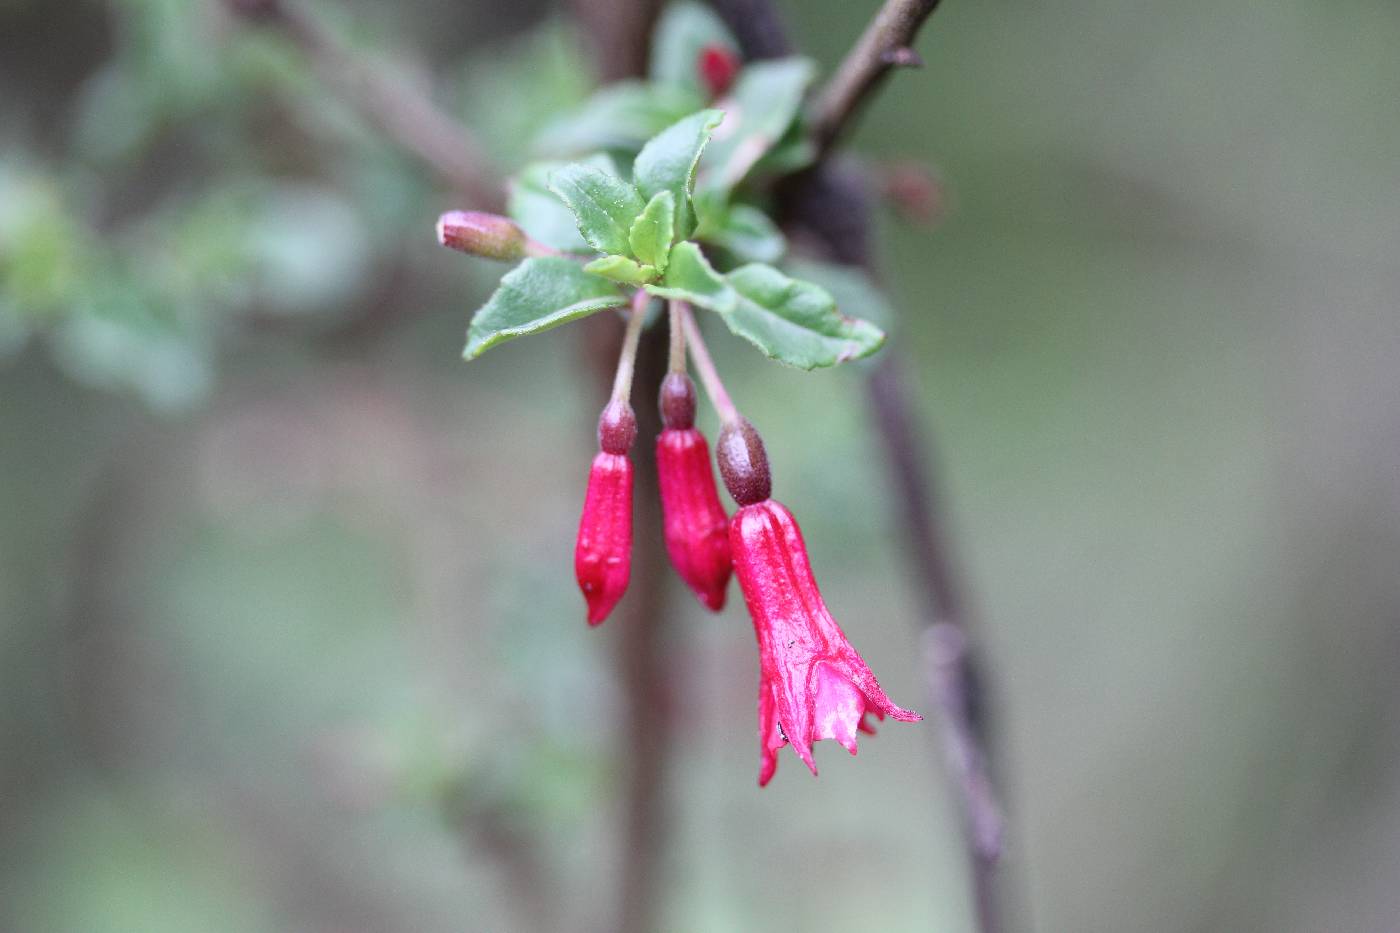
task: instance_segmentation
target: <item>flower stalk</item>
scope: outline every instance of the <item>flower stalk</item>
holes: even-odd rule
[[[741,417],[725,388],[688,304],[677,300],[673,305],[677,311],[691,358],[709,397],[723,424],[735,423]]]

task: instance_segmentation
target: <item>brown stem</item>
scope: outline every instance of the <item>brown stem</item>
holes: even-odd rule
[[[813,110],[812,133],[821,153],[828,151],[891,69],[897,67],[921,66],[922,62],[912,48],[913,41],[923,23],[939,4],[940,0],[886,0],[865,31],[818,96]]]
[[[989,764],[986,701],[980,669],[975,665],[969,608],[952,555],[950,530],[938,497],[899,356],[890,348],[868,379],[868,396],[893,474],[895,510],[908,542],[912,574],[923,604],[922,636],[926,654],[925,677],[930,700],[941,718],[946,761],[957,784],[972,879],[978,933],[998,933],[1004,928],[997,868],[1004,822]],[[808,234],[831,260],[873,271],[869,198],[860,175],[826,158],[813,168],[785,181],[779,192],[785,222]],[[816,112],[824,155],[893,62],[882,53],[908,47],[921,23],[937,5],[937,0],[888,0],[823,93]],[[775,57],[792,53],[770,0],[711,0],[751,57]]]
[[[486,155],[468,130],[414,88],[364,59],[362,55],[344,46],[328,28],[302,7],[275,0],[223,0],[229,9],[242,17],[277,28],[305,54],[324,83],[341,96],[402,149],[418,157],[474,207],[497,212],[504,202],[501,184]]]
[[[995,883],[996,866],[1002,850],[1003,819],[986,752],[988,727],[981,678],[971,647],[969,613],[958,574],[954,566],[945,515],[935,494],[911,402],[912,393],[903,379],[898,358],[889,353],[871,375],[868,385],[869,397],[894,478],[896,512],[902,517],[911,566],[929,622],[923,632],[926,686],[931,700],[941,715],[946,760],[958,786],[970,865],[979,933],[997,933],[1002,927]]]

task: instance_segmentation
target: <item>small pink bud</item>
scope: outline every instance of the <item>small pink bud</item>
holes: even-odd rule
[[[730,89],[739,71],[741,64],[737,55],[727,47],[717,44],[711,44],[703,47],[700,51],[697,62],[697,67],[700,77],[712,100],[720,98]]]
[[[511,220],[502,216],[488,213],[467,211],[451,211],[441,215],[437,224],[437,236],[441,245],[466,253],[492,259],[508,261],[517,260],[525,256],[527,239],[523,231]]]
[[[816,774],[811,744],[822,739],[833,739],[855,754],[857,731],[874,732],[865,720],[868,713],[881,720],[887,715],[899,721],[919,721],[920,715],[893,704],[825,606],[814,579],[800,529],[790,512],[775,500],[767,499],[740,508],[730,522],[730,543],[735,571],[755,628],[760,653],[759,730],[761,761],[759,784],[765,786],[777,770],[777,750],[790,742],[800,759]]]

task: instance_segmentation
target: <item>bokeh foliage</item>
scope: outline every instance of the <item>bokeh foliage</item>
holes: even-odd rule
[[[462,367],[461,332],[498,271],[437,250],[430,225],[448,198],[423,168],[372,131],[275,35],[239,29],[212,5],[188,0],[0,3],[0,712],[0,927],[22,931],[289,930],[499,930],[601,917],[610,846],[617,699],[607,629],[587,631],[567,567],[596,405],[576,348],[564,337],[517,343]],[[1397,692],[1400,338],[1394,244],[1400,241],[1400,11],[1387,2],[974,4],[949,0],[920,44],[928,68],[891,80],[854,142],[875,160],[929,160],[945,179],[946,221],[933,233],[883,215],[882,264],[900,320],[890,341],[912,355],[993,666],[1014,821],[1008,868],[1040,930],[1382,930],[1400,913],[1392,870],[1400,850]],[[959,841],[937,768],[933,725],[866,741],[856,763],[823,748],[819,781],[786,764],[767,792],[754,789],[753,638],[739,606],[712,620],[678,600],[673,691],[685,718],[665,907],[666,929],[968,929]],[[787,373],[717,332],[714,345],[734,392],[768,439],[781,496],[801,518],[828,601],[894,697],[921,708],[914,617],[856,372]],[[537,130],[587,95],[589,64],[556,10],[422,1],[317,5],[344,40],[427,87],[476,130],[500,166],[521,163]],[[784,5],[803,47],[828,69],[860,28],[866,5],[825,1]]]

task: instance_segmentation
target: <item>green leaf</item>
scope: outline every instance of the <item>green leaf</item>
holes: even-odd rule
[[[844,316],[838,311],[832,295],[817,285],[790,278],[772,267],[760,264],[750,264],[734,271],[725,278],[738,297],[731,310],[721,313],[731,331],[753,343],[769,357],[789,365],[808,370],[860,358],[874,353],[884,342],[885,334],[869,322]]]
[[[682,300],[723,314],[733,308],[738,296],[724,278],[713,269],[694,242],[684,241],[672,248],[667,268],[660,285],[647,285],[646,289],[650,294],[669,299]]]
[[[816,146],[804,131],[803,119],[799,116],[776,145],[761,157],[750,172],[763,172],[780,175],[793,173],[812,164],[815,160],[817,153]]]
[[[815,66],[809,59],[797,57],[752,63],[742,71],[732,93],[725,103],[726,115],[724,128],[717,133],[705,156],[704,187],[730,190],[741,182],[760,159],[783,140],[801,109],[804,94],[815,76]]]
[[[644,197],[649,199],[661,191],[670,191],[675,199],[676,216],[675,225],[677,236],[686,237],[693,227],[689,205],[689,195],[694,185],[695,170],[701,155],[714,130],[724,117],[723,111],[701,110],[678,121],[649,141],[637,156],[633,168],[633,182]]]
[[[794,260],[785,264],[784,269],[794,277],[816,284],[830,292],[841,309],[864,318],[882,329],[887,330],[895,323],[896,315],[885,294],[862,269],[856,266],[807,260]]]
[[[549,189],[561,198],[575,215],[580,233],[588,243],[600,252],[612,254],[627,254],[629,250],[628,234],[634,221],[646,205],[633,186],[597,168],[580,163],[571,163],[550,174]]]
[[[530,163],[510,181],[507,212],[531,237],[551,247],[570,252],[589,252],[589,246],[579,234],[577,220],[573,214],[548,188],[550,174],[572,163],[556,161]],[[596,154],[579,161],[585,165],[591,166],[614,176],[618,176],[617,168],[609,156]]]
[[[654,281],[658,274],[656,267],[649,264],[640,264],[628,257],[619,255],[611,255],[593,260],[583,267],[583,271],[627,284],[641,285]]]
[[[587,273],[575,262],[564,257],[528,258],[503,277],[499,286],[484,306],[475,313],[468,330],[464,359],[472,360],[499,343],[521,336],[537,333],[607,308],[621,306],[627,301],[614,284],[598,276]]]
[[[686,88],[699,96],[706,95],[707,90],[702,84],[698,68],[700,51],[707,46],[717,45],[739,56],[738,43],[719,17],[705,5],[693,2],[681,2],[668,5],[656,26],[651,52],[649,73],[653,82]]]
[[[549,123],[534,142],[535,152],[566,155],[601,150],[621,150],[635,152],[649,139],[684,116],[703,106],[704,98],[696,90],[672,85],[629,81],[608,86],[594,94],[578,109]]]
[[[763,211],[748,204],[734,204],[708,213],[701,211],[702,222],[696,233],[697,238],[726,250],[740,261],[773,263],[782,257],[786,249],[786,240],[782,233]]]
[[[675,232],[675,199],[670,191],[661,191],[652,197],[641,214],[635,220],[629,232],[630,251],[643,263],[653,265],[659,271],[664,272]]]

